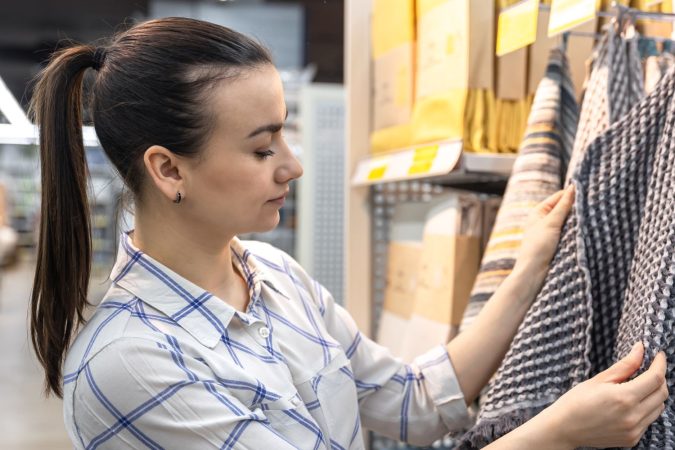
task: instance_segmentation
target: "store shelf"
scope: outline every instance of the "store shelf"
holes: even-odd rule
[[[509,177],[516,155],[466,153],[462,149],[462,141],[454,140],[427,145],[418,146],[403,150],[365,158],[358,163],[351,181],[352,186],[363,186],[389,182],[431,178],[440,182],[459,182],[482,181],[487,177]]]

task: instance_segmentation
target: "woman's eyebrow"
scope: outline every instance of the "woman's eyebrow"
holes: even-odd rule
[[[268,132],[273,134],[279,131],[283,128],[283,123],[274,123],[272,124],[268,124],[261,126],[257,128],[249,134],[247,138],[249,139],[263,133]],[[288,115],[288,110],[286,110],[285,119],[287,119]]]

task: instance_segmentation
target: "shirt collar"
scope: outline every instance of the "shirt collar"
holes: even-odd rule
[[[251,304],[256,304],[260,299],[262,284],[264,284],[280,295],[287,299],[290,298],[280,286],[274,282],[274,278],[270,276],[269,269],[256,258],[244,245],[242,241],[235,237],[231,242],[231,247],[233,254],[233,261],[236,267],[245,278],[249,287],[249,293],[252,299]]]
[[[248,316],[240,313],[228,304],[160,263],[134,246],[128,232],[121,234],[116,262],[112,270],[111,279],[114,283],[168,316],[194,337],[209,348],[213,348],[227,332],[227,327],[235,315],[239,315],[246,324],[252,322]],[[288,297],[274,287],[268,274],[251,253],[242,244],[238,238],[234,238],[231,244],[234,265],[244,277],[247,283],[251,300],[249,304],[249,313],[261,300],[261,288],[264,283],[283,296]]]

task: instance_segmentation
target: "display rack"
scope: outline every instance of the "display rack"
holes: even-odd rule
[[[340,85],[321,83],[316,83],[304,87],[301,97],[301,122],[303,126],[302,139],[303,147],[309,150],[303,154],[302,161],[305,175],[299,180],[298,195],[297,260],[308,273],[330,291],[337,303],[342,303],[344,298],[344,231],[343,227],[344,183],[344,176],[342,164],[344,160],[345,144],[344,87]]]
[[[395,205],[402,201],[430,201],[443,191],[443,186],[466,187],[491,186],[494,193],[503,190],[515,160],[515,155],[491,154],[475,154],[464,152],[460,141],[445,141],[374,155],[369,154],[371,113],[370,97],[372,92],[370,43],[372,0],[345,0],[345,56],[346,112],[345,205],[344,210],[345,234],[345,304],[362,332],[374,338],[384,295],[389,224]],[[379,450],[410,447],[372,434],[368,443],[372,449]],[[453,448],[452,440],[447,439],[434,444],[434,448]]]
[[[40,211],[40,195],[39,130],[30,121],[21,107],[2,80],[0,78],[0,112],[9,123],[0,123],[0,175],[7,188],[10,210],[9,223],[19,234],[19,246],[30,249],[35,247],[37,227]],[[105,287],[110,270],[114,261],[117,244],[118,227],[117,212],[122,190],[122,184],[104,155],[93,127],[85,126],[82,130],[89,172],[89,195],[91,218],[92,256],[92,300],[97,300]]]
[[[504,181],[508,178],[516,155],[463,152],[460,141],[444,141],[371,156],[369,149],[371,106],[369,101],[372,88],[370,46],[370,27],[372,0],[346,0],[345,5],[345,28],[346,129],[347,143],[345,163],[345,198],[346,288],[346,305],[362,331],[372,337],[373,301],[372,293],[373,281],[372,260],[373,200],[373,186],[415,181],[431,185],[464,185]]]

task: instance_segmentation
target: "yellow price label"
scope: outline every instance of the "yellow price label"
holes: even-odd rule
[[[500,12],[498,19],[496,51],[497,56],[501,56],[527,46],[536,41],[539,4],[538,0],[524,0],[505,9]]]
[[[420,147],[414,150],[413,161],[417,162],[429,160],[433,160],[436,156],[438,152],[439,146],[437,145],[430,146]]]
[[[367,178],[370,182],[371,181],[379,180],[383,178],[387,169],[387,165],[383,165],[385,166],[380,166],[372,168],[369,173]]]
[[[408,175],[414,175],[428,173],[432,167],[439,150],[439,145],[431,145],[429,146],[419,147],[414,150],[412,163],[408,170]]]
[[[430,171],[433,164],[433,160],[427,160],[423,161],[413,162],[408,171],[408,175],[414,175],[427,173]]]
[[[552,0],[549,22],[548,35],[550,37],[566,31],[595,18],[598,7],[598,0]]]

